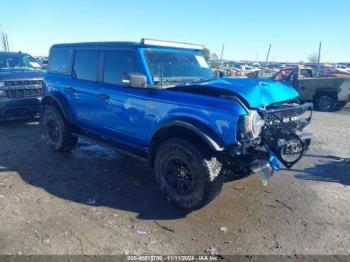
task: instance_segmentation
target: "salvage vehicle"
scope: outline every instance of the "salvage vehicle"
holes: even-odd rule
[[[41,98],[43,94],[43,82],[44,72],[38,62],[33,57],[28,54],[19,52],[0,52],[0,121],[19,119],[25,119],[39,116],[41,105]]]
[[[300,101],[312,101],[316,110],[327,112],[333,111],[341,108],[347,104],[350,100],[350,78],[346,77],[342,78],[336,77],[316,77],[311,67],[299,66],[295,66],[297,67],[283,69],[274,75],[272,79],[291,85],[298,91]]]
[[[45,77],[45,94],[42,101],[43,111],[41,120],[47,143],[53,150],[65,152],[73,150],[79,137],[114,147],[120,151],[146,161],[154,170],[156,181],[165,197],[180,207],[190,210],[200,208],[214,199],[221,189],[225,171],[256,173],[265,185],[275,170],[278,170],[280,162],[289,168],[299,160],[310,144],[311,136],[302,132],[303,128],[310,122],[312,111],[312,103],[300,104],[296,101],[298,94],[294,89],[278,82],[267,80],[224,78],[215,78],[202,53],[203,46],[199,45],[148,39],[144,39],[139,42],[113,42],[62,44],[55,44],[50,50],[48,71]]]
[[[211,69],[217,77],[229,76],[234,77],[238,77],[242,76],[240,71],[237,70],[233,68],[222,66],[212,66]]]
[[[246,76],[249,78],[270,78],[274,76],[278,71],[279,70],[270,69],[266,68],[264,69],[260,69],[262,70],[252,72],[247,74]]]

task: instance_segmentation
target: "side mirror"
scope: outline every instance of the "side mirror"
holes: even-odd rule
[[[125,73],[123,78],[122,81],[122,82],[125,86],[139,88],[147,88],[147,80],[146,76],[140,73]]]

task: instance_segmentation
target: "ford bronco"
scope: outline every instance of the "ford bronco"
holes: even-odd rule
[[[301,132],[311,119],[312,103],[299,104],[296,99],[298,94],[293,88],[271,80],[215,78],[202,53],[203,46],[197,45],[148,39],[144,39],[139,42],[115,42],[60,44],[52,46],[50,50],[48,71],[45,77],[45,94],[42,101],[42,125],[47,142],[54,150],[66,152],[71,150],[76,146],[78,137],[89,139],[115,148],[146,161],[154,170],[156,180],[162,192],[168,200],[185,209],[197,209],[210,202],[221,190],[224,175],[240,172],[247,174],[257,173],[264,185],[281,163],[289,168],[301,158],[311,141],[310,134]]]
[[[17,52],[0,52],[0,120],[24,119],[39,116],[41,105],[40,100],[43,94],[43,82],[44,72],[41,68],[40,64],[32,57],[25,53]]]

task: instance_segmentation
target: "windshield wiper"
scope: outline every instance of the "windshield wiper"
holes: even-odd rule
[[[211,79],[209,78],[199,78],[185,79],[187,78],[171,79],[171,78],[169,79],[160,77],[160,81],[154,84],[157,84],[161,86],[162,88],[164,85],[171,84],[173,88],[174,87],[178,85],[189,84],[193,84],[193,83],[205,81]],[[168,87],[166,88],[170,88],[172,87]]]
[[[193,83],[205,81],[210,79],[208,78],[196,78],[194,79],[182,79],[174,81],[174,82],[185,83]]]

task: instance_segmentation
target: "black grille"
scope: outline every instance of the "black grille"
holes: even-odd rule
[[[7,96],[10,98],[20,98],[35,97],[39,97],[43,95],[43,85],[42,80],[17,80],[13,81],[5,81],[5,87],[7,92]]]
[[[22,86],[38,85],[42,85],[42,80],[16,80],[12,81],[5,81],[5,86],[9,87]]]
[[[284,104],[275,106],[259,111],[261,115],[265,122],[265,128],[283,129],[292,130],[290,129],[302,128],[306,120],[307,122],[311,119],[300,119],[299,115],[300,116],[307,111],[312,111],[312,103],[307,103],[302,105],[294,104]],[[310,116],[311,118],[311,113]]]
[[[39,89],[31,89],[13,90],[8,90],[7,93],[9,98],[18,98],[35,97],[40,97],[43,95],[43,91],[42,88],[37,88]]]

